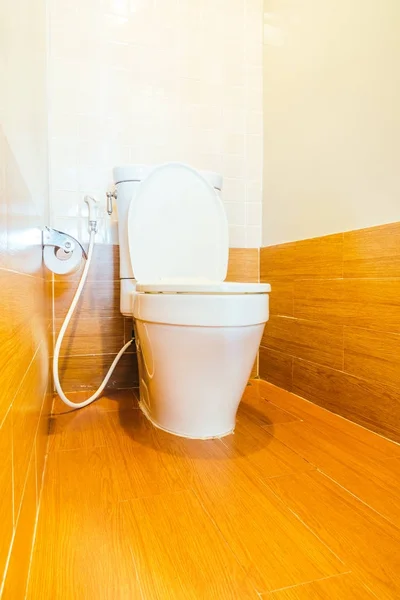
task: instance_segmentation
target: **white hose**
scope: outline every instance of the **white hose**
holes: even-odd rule
[[[90,404],[100,396],[108,382],[119,360],[128,347],[132,344],[133,340],[131,340],[124,345],[119,352],[112,363],[102,383],[96,392],[87,399],[79,403],[72,402],[67,398],[62,389],[59,378],[58,367],[60,350],[64,336],[81,294],[86,281],[93,253],[95,230],[90,230],[90,236],[86,262],[79,284],[56,341],[53,360],[53,373],[55,385],[58,395],[65,404],[73,408],[82,408]]]

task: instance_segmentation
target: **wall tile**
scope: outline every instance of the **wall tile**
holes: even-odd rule
[[[376,382],[366,380],[323,366],[295,359],[293,375],[293,392],[317,404],[394,440],[400,442],[400,420],[399,416],[400,396],[398,388],[388,386],[384,381]]]
[[[60,357],[59,367],[61,384],[66,393],[87,390],[94,390],[98,388],[102,382],[115,356],[111,354],[95,355]],[[138,371],[136,354],[130,354],[126,353],[120,360],[115,370],[108,383],[108,388],[120,389],[134,387],[138,387]]]
[[[19,510],[30,461],[35,459],[35,440],[45,392],[47,387],[48,369],[48,361],[47,348],[40,346],[25,376],[22,380],[21,385],[15,396],[12,407],[13,433],[13,457],[14,507],[17,514]]]
[[[387,384],[396,387],[400,387],[400,374],[398,361],[400,354],[400,335],[352,327],[344,327],[344,371],[361,378],[377,381],[383,381]]]
[[[94,248],[92,261],[89,269],[87,281],[115,281],[119,280],[119,245],[101,244],[96,243]],[[55,275],[56,281],[66,282],[67,281],[79,282],[84,266],[84,262],[83,262],[78,270],[71,274],[64,276]]]
[[[251,181],[246,184],[246,203],[263,204],[262,193],[262,186],[261,181]]]
[[[232,155],[244,157],[245,153],[245,134],[225,133],[222,135],[222,139],[221,152],[225,155]],[[230,201],[235,201],[230,197],[228,195],[227,200]],[[239,176],[237,172],[233,175],[233,179],[234,178]],[[226,187],[224,181],[224,188]]]
[[[24,597],[37,508],[36,496],[35,437],[40,406],[48,376],[48,331],[51,318],[51,303],[42,256],[42,228],[48,221],[48,153],[46,63],[46,9],[44,0],[35,0],[23,6],[2,6],[1,13],[2,34],[0,38],[0,83],[2,91],[0,103],[0,273],[2,308],[0,315],[0,340],[2,347],[0,362],[0,484],[1,488],[0,509],[0,577],[3,598],[15,599]]]
[[[35,443],[36,482],[37,503],[39,502],[40,494],[42,488],[43,478],[45,471],[46,458],[49,441],[49,430],[51,419],[51,415],[53,400],[53,381],[52,377],[51,366],[49,366],[48,387],[45,395],[39,420]]]
[[[0,423],[4,417],[20,385],[22,379],[42,339],[47,336],[47,325],[43,311],[45,300],[43,290],[43,280],[17,273],[2,271],[0,275],[0,281],[2,288],[3,311],[0,316],[0,333],[3,351],[0,356],[0,368],[2,384],[0,388]]]
[[[293,281],[287,280],[282,280],[268,279],[264,281],[260,279],[262,282],[271,284],[270,301],[270,315],[292,316],[294,315],[293,308]]]
[[[52,212],[54,224],[56,217],[76,215],[76,193],[80,203],[83,194],[91,191],[101,198],[112,181],[111,169],[116,163],[139,162],[153,163],[176,160],[192,163],[196,168],[221,171],[225,179],[237,178],[236,186],[225,185],[224,197],[227,202],[246,203],[245,184],[252,179],[260,180],[262,121],[262,7],[259,2],[237,3],[206,2],[199,6],[170,2],[155,9],[151,0],[144,0],[134,10],[118,4],[118,9],[113,5],[90,3],[82,7],[72,9],[65,0],[50,0],[49,10],[50,18],[50,134],[55,144],[51,167],[51,195],[63,192],[65,206],[55,201]],[[261,222],[243,223],[238,224],[244,231],[232,229],[232,244],[239,247],[259,245],[260,233],[254,229],[247,234],[247,227],[261,227]],[[63,221],[65,229],[72,232],[73,222]],[[105,231],[101,239],[108,243],[110,238]],[[105,230],[111,227],[110,221],[104,221]]]
[[[259,352],[259,374],[260,378],[264,379],[284,389],[291,391],[292,389],[292,378],[293,358],[281,353],[265,347],[261,346]]]
[[[349,279],[343,279],[320,281],[295,281],[294,288],[294,316],[301,318],[312,319],[339,324],[395,332],[400,332],[400,279]]]
[[[71,355],[82,355],[95,353],[100,354],[111,354],[119,352],[124,343],[124,320],[121,314],[117,317],[83,318],[76,319],[72,325],[67,329],[60,352],[61,356],[66,354]],[[58,334],[64,319],[55,318],[55,333]]]
[[[246,221],[245,206],[243,203],[231,203],[225,202],[224,205],[228,220],[231,225],[238,226],[244,226]]]
[[[231,225],[229,228],[229,242],[230,248],[241,248],[246,247],[246,230],[245,226],[240,226]]]
[[[119,296],[119,282],[115,282],[111,281],[97,281],[85,286],[80,300],[77,305],[76,309],[75,318],[95,318],[112,317],[116,318],[120,317]],[[76,289],[76,282],[66,282],[56,281],[54,288],[55,313],[57,318],[64,318],[70,305]]]
[[[344,233],[344,277],[360,278],[363,277],[373,278],[392,277],[400,277],[400,223],[393,223],[391,224],[348,232]]]
[[[259,253],[258,249],[248,248],[231,248],[229,254],[228,273],[227,273],[226,281],[249,282],[258,283],[258,273]]]
[[[251,226],[259,226],[261,218],[262,210],[262,203],[246,203],[246,225]]]
[[[223,197],[225,202],[242,202],[245,197],[246,190],[245,181],[235,178],[224,178],[223,185]]]
[[[4,585],[2,597],[3,600],[14,600],[17,598],[24,598],[28,575],[36,520],[37,503],[36,494],[36,481],[35,458],[33,451],[30,463],[28,466],[26,479],[23,492],[23,497],[16,527],[11,556]]]
[[[13,501],[12,478],[12,422],[11,413],[9,412],[6,418],[3,422],[0,428],[0,455],[2,458],[0,464],[0,482],[2,492],[0,496],[1,531],[0,540],[0,574],[2,578],[5,569],[10,545],[13,533]]]
[[[334,323],[341,325],[344,324],[346,308],[344,302],[344,283],[342,279],[327,279],[311,280],[298,280],[294,281],[294,316],[306,319],[313,319],[318,321]]]
[[[397,391],[400,384],[398,369],[400,354],[400,278],[392,276],[397,274],[399,223],[387,225],[260,249],[260,278],[272,284],[271,303],[271,317],[266,327],[262,344],[279,352],[279,373],[286,372],[286,376],[280,377],[286,386],[289,360],[293,357],[293,391],[328,409],[393,439],[399,441],[400,405]],[[274,377],[273,368],[268,366],[265,358],[260,357],[260,376],[272,381]],[[271,365],[276,356],[270,355]]]
[[[323,279],[343,277],[343,234],[336,234],[328,236],[262,248],[261,253],[262,258],[261,265],[261,277],[266,280],[270,278],[282,279],[284,278]]]
[[[261,227],[248,225],[246,228],[246,246],[250,248],[259,248],[259,247],[261,243]]]
[[[272,315],[265,327],[261,345],[288,355],[304,359],[338,369],[343,369],[343,328],[331,324],[297,319],[290,317]]]

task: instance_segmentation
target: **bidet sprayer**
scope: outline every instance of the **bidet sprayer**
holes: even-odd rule
[[[92,232],[97,232],[97,202],[93,197],[86,195],[83,200],[87,203],[89,212],[89,232],[94,231]]]

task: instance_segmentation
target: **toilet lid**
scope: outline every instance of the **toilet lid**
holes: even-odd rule
[[[138,281],[156,282],[161,280],[202,278],[214,281],[222,281],[226,278],[228,259],[228,225],[222,201],[208,182],[195,169],[180,163],[167,163],[156,168],[143,180],[130,206],[128,217],[128,232],[130,255],[133,270]]]

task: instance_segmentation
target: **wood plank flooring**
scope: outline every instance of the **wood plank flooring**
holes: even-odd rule
[[[400,507],[398,490],[400,481],[400,446],[272,385],[255,379],[247,388],[238,412],[236,434],[220,439],[199,441],[175,437],[154,428],[138,410],[136,390],[117,391],[81,411],[72,411],[56,400],[27,598],[31,600],[260,600],[320,600],[396,599],[400,598]],[[77,403],[85,396],[75,393]]]

